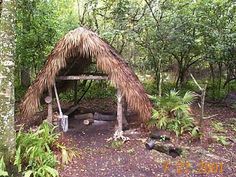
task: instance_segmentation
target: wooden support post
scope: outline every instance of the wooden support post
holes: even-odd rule
[[[75,119],[82,120],[89,119],[93,119],[94,115],[93,117],[93,113],[87,113],[83,114],[79,114],[74,116]]]
[[[53,119],[53,115],[52,102],[52,88],[50,87],[48,87],[48,95],[45,99],[45,101],[48,105],[48,113],[47,118],[48,122],[52,123]]]
[[[122,100],[122,96],[121,91],[118,87],[117,92],[117,119],[118,125],[117,130],[121,132],[122,130],[122,123],[123,115]]]
[[[128,126],[127,118],[126,120],[127,114],[127,102],[125,98],[126,97],[122,97],[123,107],[123,113],[122,122],[125,128],[126,127]]]
[[[192,77],[192,78],[194,82],[198,87],[201,92],[200,99],[201,97],[201,115],[199,123],[200,131],[203,132],[202,121],[203,123],[204,118],[204,114],[205,100],[207,85],[206,83],[204,87],[202,87],[200,86],[192,74],[189,75]]]

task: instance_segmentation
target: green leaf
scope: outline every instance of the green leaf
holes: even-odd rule
[[[54,177],[60,176],[59,175],[59,174],[57,170],[48,166],[45,166],[45,170]]]
[[[187,91],[184,96],[182,101],[184,101],[182,102],[188,104],[191,103],[194,99],[194,94],[192,92],[188,91]]]
[[[0,169],[0,176],[8,176],[8,172],[6,171],[4,171]]]
[[[22,164],[21,159],[22,158],[21,155],[21,147],[20,145],[17,149],[15,157],[14,165],[16,165],[18,169],[18,172],[21,172],[22,168]]]
[[[223,145],[226,146],[224,145],[229,145],[229,142],[228,142],[226,137],[225,136],[221,136],[215,135],[212,137],[215,138],[217,141],[218,142]]]
[[[25,172],[24,177],[30,177],[31,175],[32,173],[33,175],[33,171],[31,170],[29,170]]]
[[[6,171],[6,167],[3,157],[1,157],[0,164],[0,176],[8,176],[8,172]]]
[[[69,160],[69,156],[67,150],[64,148],[61,149],[62,157],[62,164],[68,164]]]

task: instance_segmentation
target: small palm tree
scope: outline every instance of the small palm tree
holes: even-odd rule
[[[192,92],[189,91],[184,94],[184,96],[181,96],[178,91],[172,90],[171,89],[170,93],[160,98],[152,96],[151,95],[151,99],[154,101],[155,109],[153,109],[153,112],[151,120],[149,122],[150,125],[153,125],[159,128],[163,129],[167,129],[171,130],[175,132],[177,136],[183,133],[184,131],[189,130],[193,127],[193,118],[191,117],[190,110],[190,106],[194,100],[195,96]]]

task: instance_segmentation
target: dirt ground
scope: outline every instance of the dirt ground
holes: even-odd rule
[[[234,128],[236,127],[236,112],[231,109],[223,106],[210,105],[206,104],[206,116],[217,115],[212,118],[204,120],[204,129],[205,135],[202,141],[194,140],[187,134],[177,139],[173,134],[171,141],[175,146],[183,148],[181,156],[174,158],[164,153],[159,152],[155,150],[147,150],[145,147],[145,142],[149,134],[147,131],[145,131],[135,124],[135,115],[131,116],[128,120],[131,128],[124,133],[129,137],[129,141],[120,146],[114,146],[106,140],[113,136],[114,130],[115,122],[97,122],[88,126],[83,125],[81,121],[73,118],[69,119],[69,131],[63,134],[63,142],[69,147],[75,147],[80,155],[67,165],[59,168],[61,177],[90,177],[94,176],[99,177],[134,177],[179,176],[232,176],[236,176],[236,148],[235,144],[236,138],[236,132]],[[85,101],[81,104],[84,108],[89,106],[93,111],[111,112],[115,112],[115,103],[110,100],[94,100],[90,102]],[[211,133],[214,131],[211,125],[213,121],[219,121],[223,122],[224,128],[224,132],[220,133],[228,138],[229,145],[225,146],[218,143],[211,138]],[[195,106],[191,109],[195,117],[199,117],[199,108]]]

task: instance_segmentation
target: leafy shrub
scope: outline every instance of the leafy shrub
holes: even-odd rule
[[[106,81],[99,81],[98,83],[94,82],[92,84],[90,88],[87,93],[86,92],[85,99],[101,98],[114,97],[116,92],[116,89],[112,86]]]
[[[89,88],[89,83],[86,83],[82,88],[78,86],[78,89],[77,93],[79,99],[84,93],[87,89],[86,95],[85,93],[84,98],[85,99],[101,98],[114,97],[116,92],[115,93],[115,88],[111,86],[106,82],[108,81],[99,81],[99,83],[95,82],[92,82],[90,87]],[[67,90],[67,91],[60,94],[60,99],[63,101],[72,101],[74,98],[74,91],[72,90]]]
[[[190,105],[194,99],[194,94],[191,92],[186,92],[183,97],[179,95],[178,91],[173,90],[168,94],[167,95],[160,98],[156,97],[151,97],[151,99],[153,99],[155,106],[151,120],[149,121],[149,125],[153,125],[159,128],[163,129],[167,129],[175,132],[176,136],[180,135],[186,131],[191,131],[194,127],[193,123],[193,119],[190,114]]]
[[[113,140],[110,145],[113,149],[119,149],[117,150],[122,149],[120,148],[124,145],[124,141],[118,140]]]
[[[154,79],[145,79],[147,80],[143,80],[143,84],[145,89],[146,92],[147,90],[147,93],[152,94],[156,94],[158,92],[157,85]]]
[[[79,154],[74,151],[74,150],[63,145],[58,142],[59,134],[54,131],[56,127],[49,123],[45,121],[35,130],[31,130],[28,132],[19,131],[17,135],[16,142],[16,152],[14,164],[18,168],[18,172],[22,174],[25,177],[55,177],[59,176],[58,172],[55,167],[59,164],[59,162],[54,154],[53,150],[58,150],[56,151],[61,152],[61,156],[60,161],[62,164],[66,164]],[[0,168],[1,166],[1,160],[0,162]],[[1,173],[1,167],[0,170]]]
[[[54,154],[53,155],[52,147],[58,138],[59,134],[54,133],[54,127],[50,124],[46,122],[44,122],[36,131],[30,130],[30,132],[26,133],[22,131],[19,132],[17,136],[16,143],[17,144],[16,149],[17,147],[14,165],[16,165],[18,169],[18,172],[20,172],[26,177],[32,176],[37,177],[45,176],[47,177],[54,176],[52,177],[60,176],[55,168],[58,162]]]
[[[22,86],[18,83],[15,82],[15,99],[16,101],[20,101],[24,95],[27,89],[28,88],[26,88]]]

